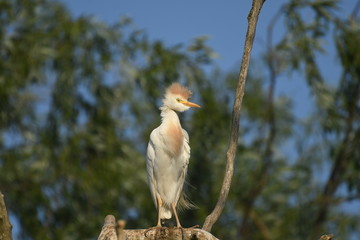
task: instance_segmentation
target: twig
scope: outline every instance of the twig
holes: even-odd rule
[[[12,226],[9,220],[8,216],[4,199],[4,195],[0,192],[0,239],[3,240],[11,240],[12,238]]]
[[[360,198],[360,193],[356,193],[358,194],[350,195],[352,196],[342,197],[334,198],[331,202],[331,204],[341,204],[345,202],[351,202],[349,201],[359,200]]]
[[[124,229],[126,225],[126,221],[122,220],[118,220],[117,225],[117,234],[118,240],[125,240],[126,238],[124,231]]]
[[[223,209],[229,192],[232,178],[233,175],[234,161],[238,141],[239,129],[240,112],[245,86],[252,48],[256,31],[256,27],[258,19],[260,12],[265,0],[253,0],[252,7],[248,16],[248,29],[247,31],[241,67],[236,92],[236,96],[234,101],[232,117],[231,133],[229,147],[227,153],[227,158],[225,174],[223,181],[222,186],[218,200],[216,205],[214,209],[211,214],[206,217],[203,227],[203,229],[210,232],[214,223],[218,220]]]

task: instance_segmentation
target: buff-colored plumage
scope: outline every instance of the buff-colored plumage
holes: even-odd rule
[[[170,85],[166,91],[168,93],[170,93],[176,95],[180,95],[182,98],[187,99],[191,98],[192,94],[192,92],[187,88],[183,86],[178,83],[172,83],[174,84]]]
[[[181,227],[177,214],[176,207],[178,206],[179,200],[183,199],[181,196],[189,162],[190,155],[189,138],[187,132],[182,128],[176,111],[181,112],[188,110],[191,107],[201,107],[198,105],[187,101],[191,96],[191,91],[177,83],[175,83],[167,88],[163,101],[163,106],[160,108],[161,112],[161,125],[152,131],[147,150],[147,168],[148,180],[153,200],[158,210],[158,221],[157,226],[161,226],[161,219],[170,219],[174,215],[176,219],[178,227]]]

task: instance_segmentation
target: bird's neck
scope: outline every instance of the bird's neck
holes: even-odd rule
[[[179,126],[181,126],[179,118],[176,112],[168,107],[167,106],[163,106],[160,108],[161,112],[161,116],[162,124],[171,124],[169,123],[175,124]]]

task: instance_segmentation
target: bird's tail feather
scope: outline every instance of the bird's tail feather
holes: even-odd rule
[[[177,210],[182,211],[186,209],[190,209],[199,208],[192,202],[191,202],[184,191],[183,191],[180,196],[177,206]]]
[[[193,209],[198,207],[188,199],[187,195],[183,192],[182,192],[180,196],[179,200],[176,207],[178,212],[179,210],[180,212],[186,209]],[[170,205],[165,204],[160,207],[160,218],[163,219],[171,219],[172,217],[172,210]]]

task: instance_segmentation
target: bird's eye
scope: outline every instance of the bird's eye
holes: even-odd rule
[[[181,99],[179,98],[176,99],[177,102],[181,102]]]

